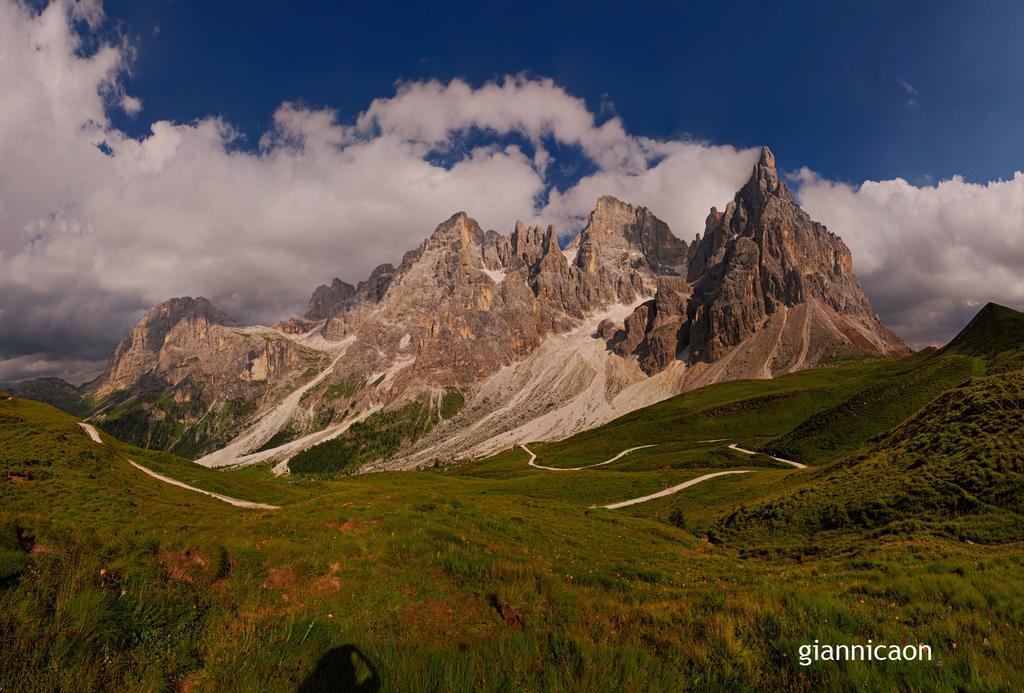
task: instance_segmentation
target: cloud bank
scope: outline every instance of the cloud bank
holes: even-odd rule
[[[987,302],[993,301],[1024,310],[1024,173],[1016,173],[1012,180],[973,185],[956,176],[931,187],[917,187],[901,179],[864,183],[857,187],[831,182],[803,168],[798,174],[800,203],[809,214],[840,234],[853,253],[855,273],[885,322],[915,347],[945,343]]]
[[[255,149],[247,149],[230,123],[209,116],[185,123],[154,121],[146,138],[134,139],[112,126],[109,115],[116,110],[144,120],[144,103],[129,93],[128,73],[134,47],[84,40],[75,27],[92,32],[104,22],[100,2],[57,1],[38,13],[12,0],[0,0],[0,88],[5,98],[0,114],[0,381],[49,373],[80,381],[96,374],[116,340],[152,305],[175,295],[205,295],[240,321],[271,322],[302,310],[313,287],[336,276],[356,282],[378,263],[396,261],[456,210],[465,210],[486,227],[508,232],[516,220],[554,224],[562,237],[576,232],[598,196],[608,194],[649,207],[687,241],[701,231],[709,206],[723,206],[748,175],[757,152],[691,141],[659,140],[631,135],[618,117],[603,119],[551,80],[512,76],[476,87],[459,80],[400,84],[393,96],[375,100],[355,118],[342,121],[336,112],[283,103]],[[856,190],[804,172],[799,192],[808,210],[849,241],[864,287],[886,321],[916,342],[946,338],[973,300],[1021,301],[1021,178],[977,187],[955,181],[920,190],[901,181],[867,184]],[[566,150],[578,151],[594,169],[563,190],[552,188],[552,169]]]

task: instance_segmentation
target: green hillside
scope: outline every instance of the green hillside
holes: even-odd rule
[[[5,385],[0,385],[0,389],[4,389],[20,397],[41,401],[77,416],[83,416],[90,410],[90,403],[83,398],[81,389],[59,378],[50,377],[25,380],[15,384]]]
[[[606,459],[628,447],[655,444],[659,446],[631,454],[630,460],[665,458],[659,461],[670,465],[679,450],[691,450],[703,440],[739,441],[749,448],[788,432],[812,415],[839,403],[868,384],[885,382],[908,369],[911,359],[870,361],[794,373],[773,380],[731,381],[689,392],[628,414],[602,426],[582,432],[563,441],[533,446],[542,463],[558,466],[577,466]],[[723,452],[724,458],[734,463],[741,457],[731,452]]]
[[[1024,367],[1024,314],[991,303],[986,305],[946,347],[937,351],[927,350],[906,361],[906,370],[857,392],[839,404],[812,415],[793,430],[761,447],[769,454],[803,461],[809,464],[821,464],[838,458],[903,422],[945,391],[981,374],[1006,372]]]
[[[598,463],[632,446],[652,445],[599,468],[574,472],[536,470],[521,449],[443,469],[322,479],[307,475],[273,478],[267,466],[226,472],[204,469],[170,454],[141,450],[103,434],[101,445],[91,441],[73,417],[40,403],[0,397],[0,690],[313,690],[330,679],[341,689],[388,690],[1018,690],[1024,687],[1024,606],[1022,415],[1024,371],[979,375],[946,390],[882,435],[852,426],[849,437],[875,436],[837,461],[808,471],[727,449],[733,440],[749,448],[791,433],[810,419],[868,392],[923,392],[942,377],[959,378],[989,354],[945,353],[825,368],[773,380],[727,383],[688,393],[559,443],[530,445],[544,465],[564,467]],[[928,643],[936,657],[929,663],[798,663],[797,648],[816,639],[829,643]],[[128,461],[206,490],[280,506],[276,511],[239,508],[147,476]],[[616,510],[595,507],[647,495],[721,471],[745,471]]]
[[[787,534],[802,533],[809,535],[826,530],[886,528],[894,524],[945,533],[958,538],[987,543],[1024,540],[1024,418],[1024,370],[1009,373],[975,378],[965,385],[947,391],[911,419],[891,431],[862,454],[848,457],[808,478],[803,485],[769,501],[737,511],[724,520],[723,527],[733,530],[760,528],[769,533],[784,528]]]
[[[766,453],[815,465],[826,463],[854,450],[865,442],[901,423],[942,393],[985,371],[985,363],[980,358],[954,354],[940,355],[926,353],[910,360],[906,370],[856,392],[839,404],[812,415],[784,435],[763,445],[761,449]]]
[[[990,372],[1004,372],[1024,368],[1024,313],[993,303],[988,303],[956,337],[938,353],[943,354],[957,354],[982,358],[988,363]]]

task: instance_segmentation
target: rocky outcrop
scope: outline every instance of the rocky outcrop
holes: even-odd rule
[[[10,384],[0,384],[0,391],[7,392],[15,396],[38,401],[46,403],[77,416],[85,416],[89,410],[89,404],[83,398],[82,389],[58,377],[46,377],[25,380]]]
[[[302,379],[308,368],[321,368],[324,360],[321,354],[294,341],[282,332],[268,328],[243,328],[204,298],[173,298],[151,309],[114,351],[102,376],[83,387],[83,396],[94,404],[98,424],[131,442],[173,448],[188,437],[187,453],[201,452],[217,441],[201,439],[217,428],[220,442],[231,436],[266,402],[274,400]],[[204,421],[225,409],[225,422]],[[154,437],[156,427],[165,432]]]
[[[672,234],[667,225],[643,207],[635,207],[608,196],[601,197],[575,243],[576,252],[573,265],[578,271],[578,293],[585,308],[614,303],[631,303],[640,297],[654,295],[658,275],[680,275],[685,274],[686,244]]]
[[[354,337],[356,342],[338,371],[345,377],[360,379],[368,373],[389,371],[398,362],[405,365],[388,382],[396,391],[410,384],[467,386],[478,381],[499,367],[512,363],[534,350],[544,335],[572,325],[564,307],[574,299],[568,265],[551,228],[545,231],[518,224],[511,237],[483,231],[475,220],[461,212],[442,223],[420,247],[407,254],[392,276],[386,294],[377,302],[363,300],[324,328],[327,338]]]
[[[684,390],[732,378],[771,377],[852,353],[904,354],[906,346],[879,322],[852,272],[852,258],[843,241],[803,213],[778,175],[773,154],[765,147],[749,179],[723,211],[711,209],[704,233],[688,246],[649,210],[607,196],[600,198],[581,232],[562,249],[555,229],[516,222],[509,235],[484,229],[463,211],[453,215],[396,265],[381,265],[356,286],[338,279],[313,291],[305,315],[268,328],[241,328],[203,299],[173,299],[150,312],[117,349],[103,377],[90,388],[97,401],[150,390],[172,404],[146,414],[167,421],[197,416],[227,402],[243,402],[259,430],[231,443],[245,454],[241,440],[268,440],[276,431],[328,431],[381,408],[429,400],[432,412],[453,389],[465,396],[465,408],[422,439],[401,464],[422,464],[438,451],[482,453],[521,437],[566,435]]]
[[[377,303],[383,298],[396,271],[392,264],[383,264],[373,270],[368,279],[354,286],[335,277],[330,285],[322,285],[315,289],[310,299],[304,318],[313,321],[323,320],[341,315],[358,303],[363,302]]]
[[[623,344],[644,344],[643,353],[658,352],[657,358],[640,359],[649,374],[662,369],[671,361],[664,352],[688,348],[690,360],[714,363],[783,316],[793,307],[813,302],[823,310],[808,311],[809,319],[818,325],[789,323],[780,329],[779,340],[786,341],[790,336],[782,332],[799,330],[816,343],[806,345],[805,358],[775,362],[767,368],[772,376],[796,366],[809,367],[829,357],[859,351],[887,354],[908,353],[905,345],[878,320],[852,272],[852,255],[840,238],[812,219],[795,203],[784,182],[779,178],[773,153],[766,146],[749,179],[722,213],[713,207],[707,219],[705,232],[688,250],[686,277],[692,288],[685,310],[680,310],[678,289],[655,301],[650,313],[664,316],[656,327],[653,320],[646,331],[653,339],[629,336]]]
[[[634,354],[645,373],[652,374],[659,372],[681,356],[687,345],[687,311],[691,288],[683,277],[667,276],[658,278],[657,289],[654,299],[641,305],[626,319],[623,330],[613,347],[617,354],[626,357]]]
[[[313,293],[304,317],[309,320],[320,320],[329,318],[342,312],[350,305],[356,294],[356,287],[335,277],[330,285],[320,285]]]
[[[151,309],[129,334],[121,342],[108,361],[107,369],[95,388],[96,394],[101,396],[117,390],[129,389],[145,375],[158,368],[164,347],[171,335],[170,343],[182,351],[195,352],[206,351],[204,343],[209,344],[211,327],[236,325],[231,318],[217,309],[205,298],[184,297],[171,299]]]

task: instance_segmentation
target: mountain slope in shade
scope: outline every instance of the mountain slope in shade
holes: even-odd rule
[[[84,399],[82,389],[60,378],[54,377],[45,377],[25,380],[18,383],[6,384],[0,384],[0,390],[8,392],[16,396],[49,404],[71,414],[78,416],[86,414],[90,408],[88,402]]]
[[[832,409],[819,412],[767,447],[790,452],[820,450],[828,438],[847,440],[836,451],[850,453],[816,471],[805,483],[778,496],[733,513],[722,522],[727,530],[739,533],[770,533],[779,527],[798,528],[810,534],[828,530],[876,529],[902,522],[916,521],[915,532],[932,526],[971,542],[998,543],[1022,539],[1020,516],[1024,511],[1024,446],[1024,362],[1024,313],[990,303],[943,349],[913,357],[914,367],[858,393]],[[904,414],[881,430],[873,430],[892,413]]]
[[[525,440],[562,437],[688,389],[729,379],[772,377],[848,354],[906,354],[906,347],[878,321],[852,273],[852,258],[842,241],[800,211],[778,177],[773,156],[766,147],[750,179],[722,214],[713,209],[704,235],[688,246],[649,210],[608,197],[600,197],[583,231],[563,250],[553,229],[516,224],[510,236],[484,230],[464,212],[453,215],[396,266],[383,265],[356,286],[338,279],[315,290],[305,315],[270,328],[238,326],[203,299],[176,299],[153,310],[117,348],[104,375],[88,387],[104,426],[127,417],[132,423],[116,432],[129,440],[203,453],[234,442],[203,463],[280,461],[353,425],[359,436],[380,429],[390,441],[388,459],[346,459],[346,466],[368,463],[408,467],[470,454],[481,454]],[[414,433],[395,422],[417,420]]]
[[[948,344],[939,351],[938,355],[950,355],[954,354],[977,357],[986,360],[989,372],[1000,372],[1024,368],[1024,313],[993,303],[989,303],[983,307],[963,330]]]

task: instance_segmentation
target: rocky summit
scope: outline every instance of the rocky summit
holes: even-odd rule
[[[653,300],[640,306],[627,322],[616,349],[623,354],[635,353],[648,373],[658,372],[686,351],[686,358],[712,364],[726,358],[746,362],[741,368],[750,374],[770,377],[814,365],[842,354],[859,351],[888,354],[907,352],[904,343],[879,321],[853,274],[851,253],[841,239],[805,214],[778,176],[773,152],[764,148],[749,180],[722,212],[712,207],[703,236],[697,238],[687,253],[686,282],[664,281]],[[748,372],[756,360],[762,362],[759,372]]]
[[[798,206],[778,174],[773,153],[765,147],[748,181],[722,211],[712,208],[703,234],[687,245],[650,211],[607,196],[600,198],[581,232],[562,248],[555,230],[517,223],[509,235],[484,229],[463,211],[453,215],[396,266],[382,265],[357,285],[336,279],[314,290],[305,314],[270,327],[241,327],[203,298],[175,298],[151,310],[112,355],[105,373],[81,391],[98,425],[125,439],[187,454],[210,466],[271,462],[283,473],[294,454],[330,440],[362,436],[353,456],[356,468],[413,467],[496,451],[522,441],[560,438],[685,390],[728,379],[770,378],[856,354],[906,354],[906,345],[880,322],[854,276],[852,255],[840,238],[812,219]]]

